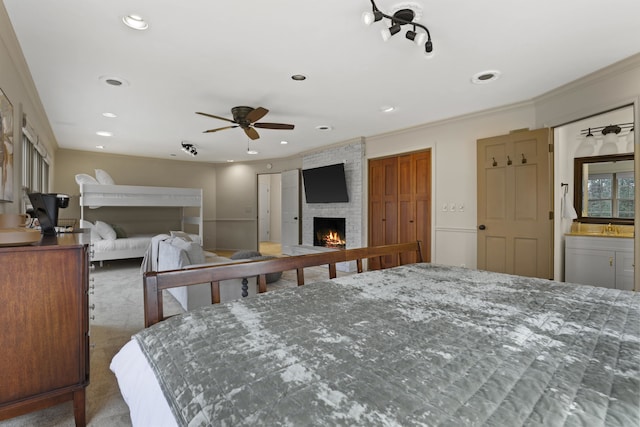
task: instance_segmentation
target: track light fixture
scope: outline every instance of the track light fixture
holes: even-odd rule
[[[181,143],[182,147],[182,151],[191,156],[194,157],[198,154],[196,148],[193,144],[192,144],[184,142]]]
[[[430,33],[427,27],[419,23],[413,21],[415,17],[415,12],[411,9],[406,8],[398,10],[392,15],[386,14],[379,10],[374,0],[370,0],[372,7],[372,11],[367,11],[363,13],[362,17],[365,25],[370,25],[375,22],[381,21],[383,17],[390,20],[390,26],[381,30],[381,34],[384,41],[388,40],[394,35],[398,33],[403,25],[409,25],[413,28],[406,32],[406,38],[413,41],[417,45],[424,45],[425,51],[425,55],[430,58],[433,54],[433,45],[431,39]]]

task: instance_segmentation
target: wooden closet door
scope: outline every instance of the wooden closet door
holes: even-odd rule
[[[397,158],[374,159],[369,161],[369,245],[374,246],[398,243],[398,207],[397,189],[398,185],[397,170]],[[369,268],[379,268],[376,261],[369,264]],[[390,256],[385,262],[391,262]]]
[[[423,255],[426,261],[430,259],[430,252],[429,236],[431,225],[430,206],[431,173],[430,156],[430,150],[401,156],[398,159],[398,169],[399,175],[398,189],[399,229],[399,244],[418,240],[422,242]],[[416,262],[415,255],[411,254],[411,262]]]

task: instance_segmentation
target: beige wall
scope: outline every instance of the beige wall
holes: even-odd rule
[[[270,160],[248,163],[236,163],[220,165],[216,165],[217,179],[216,193],[217,205],[217,248],[229,250],[242,249],[257,249],[258,232],[257,223],[258,212],[257,207],[257,175],[267,173],[279,173],[287,170],[298,169],[302,167],[302,157],[294,157],[294,158]],[[271,169],[266,168],[268,163],[272,165]]]
[[[51,165],[54,165],[55,159],[54,153],[57,145],[42,106],[27,66],[22,54],[3,4],[0,1],[0,87],[13,106],[14,116],[14,134],[13,141],[14,147],[13,186],[14,202],[0,202],[0,213],[12,213],[21,211],[20,199],[21,195],[21,136],[22,116],[26,116],[28,125],[39,141],[51,155]]]

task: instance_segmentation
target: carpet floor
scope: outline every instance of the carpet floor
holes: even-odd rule
[[[142,277],[140,271],[140,259],[128,260],[106,261],[103,267],[98,267],[90,274],[94,280],[95,288],[90,296],[90,305],[95,304],[95,310],[90,311],[90,316],[96,316],[90,322],[91,347],[90,352],[90,384],[86,391],[86,414],[88,426],[107,427],[131,426],[128,408],[121,395],[115,377],[108,367],[112,358],[125,343],[129,341],[132,335],[144,327]],[[32,427],[75,426],[72,402],[68,402],[0,422],[0,427]],[[284,272],[280,280],[267,286],[269,291],[296,286],[296,278],[295,271]],[[313,267],[305,269],[305,283],[328,279],[327,267]],[[182,309],[172,296],[167,294],[163,299],[165,315],[180,313]],[[349,274],[338,272],[338,275]]]

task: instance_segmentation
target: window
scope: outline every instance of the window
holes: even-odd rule
[[[49,187],[49,165],[47,161],[47,156],[45,151],[34,142],[27,132],[22,132],[22,179],[23,199],[25,203],[28,199],[27,194],[34,192],[47,192]]]
[[[617,217],[622,218],[634,218],[634,191],[635,185],[633,172],[618,172],[616,173],[607,173],[589,174],[588,184],[587,211],[590,217],[607,218]]]

